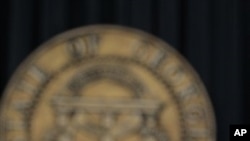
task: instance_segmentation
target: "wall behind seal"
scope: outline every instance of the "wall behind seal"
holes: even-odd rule
[[[247,85],[250,84],[250,69],[249,65],[250,55],[250,1],[244,0],[203,0],[201,1],[189,0],[112,0],[107,1],[101,0],[27,0],[25,1],[15,0],[0,1],[1,10],[0,15],[1,22],[0,47],[0,91],[2,93],[12,73],[28,54],[32,51],[39,45],[53,36],[66,30],[81,26],[92,24],[117,24],[137,28],[158,36],[176,48],[194,67],[201,77],[210,95],[215,111],[217,121],[218,141],[222,141],[229,140],[228,129],[229,131],[229,124],[250,123],[250,117],[248,107],[250,107],[250,87]]]

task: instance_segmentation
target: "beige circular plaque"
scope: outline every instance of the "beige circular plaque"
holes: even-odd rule
[[[92,26],[76,29],[62,34],[56,37],[44,44],[30,56],[19,68],[12,78],[7,87],[1,104],[0,119],[0,137],[1,141],[215,141],[215,126],[212,108],[206,92],[199,78],[187,62],[170,46],[157,38],[140,31],[128,28],[107,25],[105,26]]]

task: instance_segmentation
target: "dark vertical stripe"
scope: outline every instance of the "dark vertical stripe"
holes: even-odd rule
[[[245,110],[244,117],[244,122],[250,124],[250,109],[249,111],[250,103],[250,64],[250,7],[250,1],[248,0],[242,0],[241,3],[241,24],[241,36],[242,46],[244,46],[243,51],[243,74],[244,80],[243,78],[244,86],[244,112]]]
[[[179,18],[180,16],[180,38],[179,36],[180,40],[180,44],[178,48],[179,52],[181,52],[183,56],[186,56],[185,51],[186,53],[186,30],[187,14],[187,6],[188,2],[186,0],[182,0],[180,4],[181,6],[180,13]]]
[[[86,0],[85,3],[81,4],[79,8],[80,9],[82,9],[76,14],[78,14],[78,18],[76,18],[75,22],[80,24],[78,25],[81,26],[82,26],[84,22],[85,20],[86,22],[86,24],[95,24],[100,23],[102,19],[101,15],[103,11],[102,10],[101,8],[102,6],[100,2],[100,0]],[[76,20],[80,17],[83,22],[81,23],[80,23]],[[73,11],[75,11],[74,7],[72,7],[73,9]],[[84,12],[85,10],[85,14]]]
[[[240,55],[239,45],[240,47],[239,38],[239,33],[238,16],[237,18],[238,10],[238,2],[233,0],[225,0],[223,1],[214,1],[214,10],[217,12],[214,12],[214,32],[213,39],[214,41],[213,56],[212,60],[213,64],[212,68],[213,74],[212,78],[213,96],[216,101],[213,105],[216,107],[217,123],[219,124],[218,129],[218,140],[229,140],[229,135],[227,130],[225,130],[230,124],[234,124],[241,123],[243,117],[242,113],[243,107],[242,101],[243,95],[241,85],[242,87],[241,64]]]
[[[39,1],[37,5],[39,9],[38,13],[39,15],[39,19],[37,19],[39,22],[44,24],[38,24],[38,27],[37,27],[39,30],[37,37],[38,36],[40,42],[42,42],[53,36],[58,33],[62,32],[68,27],[68,23],[66,23],[70,20],[68,19],[69,15],[67,14],[68,12],[68,7],[67,9],[68,3],[68,1],[64,0],[57,0],[53,1],[49,0],[42,0],[44,1]]]
[[[190,0],[187,4],[188,8],[186,12],[185,39],[184,39],[186,44],[185,47],[185,53],[187,58],[192,64],[198,72],[200,74],[201,78],[208,88],[210,88],[211,68],[211,47],[212,49],[211,42],[211,14],[210,16],[211,10],[211,1],[209,0],[198,1]]]
[[[115,1],[116,3],[116,7],[115,5],[116,11],[115,13],[116,21],[115,23],[123,25],[131,26],[131,20],[132,10],[131,6],[132,4],[131,0],[125,0],[127,1],[121,0],[117,0]]]
[[[131,20],[131,24],[133,27],[141,29],[148,32],[152,32],[152,0],[143,0],[143,2],[142,2],[139,0],[132,0],[131,10],[132,10]]]
[[[108,1],[101,1],[101,18],[103,19],[101,19],[103,23],[112,23],[116,20],[114,20],[115,16],[115,11],[116,13],[115,9],[115,5],[114,0],[110,0]]]
[[[0,94],[3,91],[4,87],[6,84],[8,78],[7,74],[8,74],[7,70],[7,66],[6,65],[8,61],[8,54],[5,53],[8,51],[8,41],[9,31],[8,33],[9,26],[8,22],[9,20],[10,14],[9,16],[10,8],[9,10],[10,5],[9,1],[1,1],[0,4],[3,8],[0,9],[0,19],[1,17],[0,28],[1,33],[0,36],[0,67],[1,65],[0,74]],[[1,98],[1,94],[0,96]]]
[[[157,35],[163,39],[174,47],[178,49],[180,49],[182,42],[181,33],[180,33],[183,25],[181,24],[182,16],[179,16],[182,14],[181,11],[182,6],[179,4],[181,4],[180,0],[159,0],[157,7],[157,12],[158,10],[157,17],[158,17],[157,21],[159,21],[153,26],[157,26]]]
[[[159,5],[159,0],[154,0],[156,1],[152,2],[151,7],[152,11],[151,9],[151,23],[152,21],[151,26],[151,33],[153,33],[155,35],[159,36],[159,32],[160,30],[158,24],[159,26],[159,19],[160,11],[158,7]]]
[[[33,26],[32,21],[33,15],[32,17],[33,10],[32,12],[33,2],[34,1],[30,0],[25,3],[21,1],[17,0],[12,0],[11,2],[10,13],[9,26],[9,33],[8,42],[9,46],[8,48],[7,55],[8,61],[5,66],[7,69],[8,75],[12,74],[13,72],[22,60],[28,55],[31,44],[32,44],[30,39],[32,38],[32,28]]]

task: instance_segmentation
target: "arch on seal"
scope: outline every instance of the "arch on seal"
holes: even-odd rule
[[[128,88],[133,91],[133,96],[136,98],[140,98],[144,91],[145,91],[143,86],[138,80],[134,74],[127,69],[118,65],[97,65],[99,66],[95,66],[88,69],[80,72],[75,75],[71,80],[68,85],[68,89],[72,91],[74,95],[78,95],[80,90],[84,88],[87,84],[104,78],[109,79],[116,82],[117,83]]]

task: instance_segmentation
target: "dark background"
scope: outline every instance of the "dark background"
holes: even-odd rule
[[[250,123],[250,116],[249,112],[250,104],[250,79],[249,68],[250,50],[250,0],[148,0],[57,0],[8,0],[0,2],[0,59],[0,92],[2,93],[4,88],[13,72],[23,59],[41,44],[57,34],[76,27],[92,24],[103,23],[123,25],[140,29],[155,35],[161,38],[173,46],[192,64],[203,80],[211,98],[215,111],[218,129],[217,130],[218,141],[225,141],[229,140],[229,124]]]

